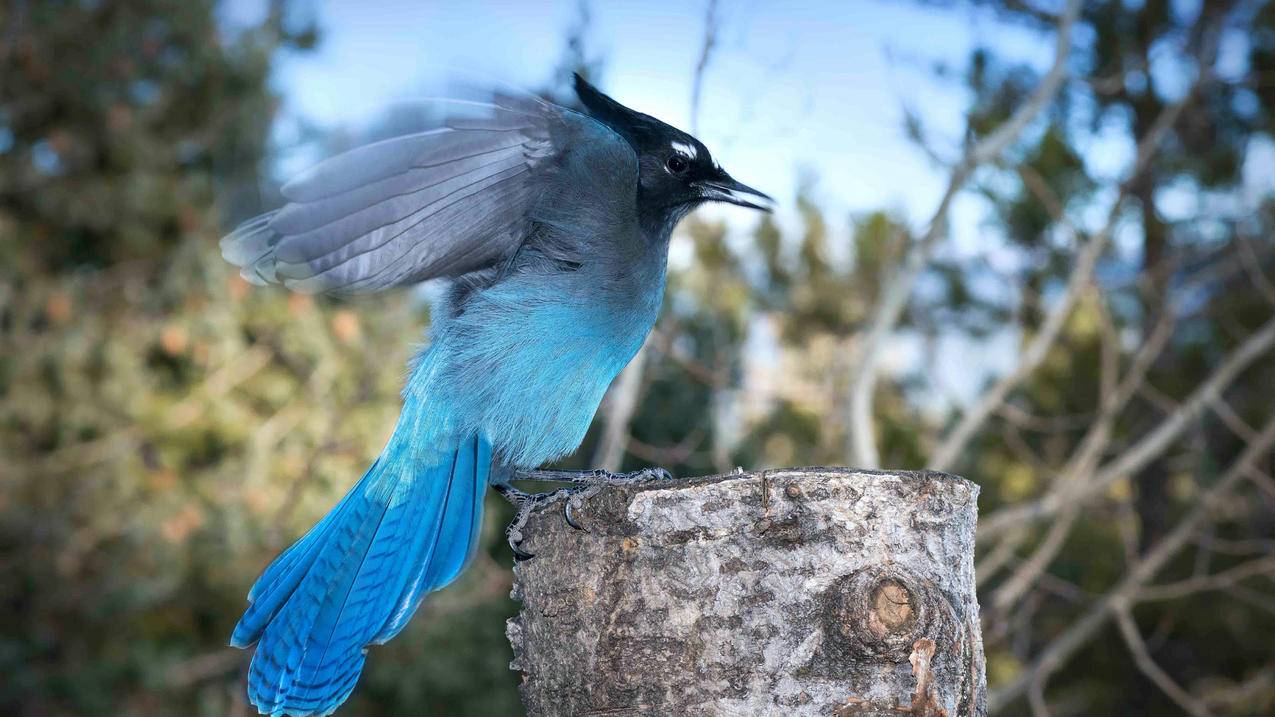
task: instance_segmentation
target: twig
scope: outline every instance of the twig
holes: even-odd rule
[[[1194,717],[1210,717],[1210,713],[1204,704],[1176,683],[1153,659],[1138,629],[1127,604],[1122,603],[1116,607],[1114,613],[1122,636],[1133,657],[1138,669],[1179,706]]]
[[[1001,538],[994,549],[976,564],[976,585],[980,588],[1005,565],[1009,563],[1014,557],[1017,549],[1026,538],[1026,531],[1014,531]]]
[[[1043,361],[1054,344],[1075,304],[1091,281],[1098,259],[1106,248],[1114,222],[1084,245],[1069,278],[1064,295],[1050,310],[1039,330],[1021,353],[1020,358],[1014,369],[1000,378],[962,417],[932,456],[928,464],[935,470],[948,470],[974,435],[1005,400],[1009,393],[1034,371]]]
[[[991,513],[980,524],[979,537],[983,539],[1003,533],[1012,527],[1043,519],[1058,513],[1069,500],[1081,501],[1104,490],[1118,480],[1139,470],[1164,451],[1185,429],[1189,423],[1203,413],[1240,374],[1275,344],[1275,319],[1271,319],[1229,354],[1206,380],[1180,405],[1149,433],[1113,461],[1099,470],[1083,485],[1068,494],[1052,491],[1038,499]]]
[[[1230,708],[1246,704],[1258,695],[1270,690],[1275,683],[1275,666],[1268,665],[1243,681],[1228,687],[1206,688],[1208,692],[1203,698],[1206,702],[1223,709]]]
[[[1261,267],[1261,262],[1253,246],[1251,238],[1244,232],[1237,229],[1236,234],[1237,244],[1241,254],[1241,263],[1252,284],[1269,303],[1275,306],[1275,284],[1266,276]]]
[[[1153,601],[1177,599],[1205,591],[1227,589],[1244,580],[1251,577],[1275,572],[1275,555],[1268,555],[1213,574],[1197,576],[1172,583],[1144,587],[1137,592],[1137,601]]]
[[[1219,480],[1202,493],[1187,514],[1135,564],[1129,568],[1122,579],[1084,614],[1048,645],[1013,681],[989,695],[989,713],[999,712],[1029,689],[1031,685],[1053,673],[1096,634],[1120,605],[1135,598],[1137,593],[1190,539],[1202,521],[1212,513],[1235,486],[1241,481],[1249,466],[1269,451],[1275,442],[1275,416],[1263,426],[1256,441],[1250,443]]]
[[[1054,485],[1053,489],[1066,497],[1091,474],[1111,440],[1118,414],[1128,400],[1145,380],[1146,373],[1171,336],[1173,323],[1171,312],[1163,312],[1147,341],[1136,354],[1129,370],[1112,388],[1104,388],[1100,396],[1101,413],[1084,437]],[[1081,502],[1064,500],[1065,507],[1062,513],[1051,525],[1045,538],[1033,553],[993,595],[992,607],[999,610],[1007,609],[1043,575],[1048,566],[1062,549],[1066,539],[1080,514]],[[1112,382],[1114,378],[1104,379],[1104,384]]]
[[[161,682],[167,687],[174,689],[182,689],[211,678],[225,675],[242,666],[246,662],[245,653],[224,647],[171,665],[162,675]]]
[[[1029,704],[1033,717],[1051,717],[1052,713],[1044,696],[1045,680],[1041,679],[1033,683],[1029,692]]]
[[[701,50],[693,73],[690,117],[691,135],[698,135],[701,97],[704,77],[716,45],[719,22],[717,11],[717,0],[708,0],[705,15],[703,40],[701,46]]]
[[[1243,440],[1247,442],[1252,440],[1256,432],[1234,411],[1223,397],[1219,397],[1209,405],[1216,416],[1234,433]]]
[[[931,457],[929,464],[934,470],[947,470],[986,421],[1005,400],[1009,393],[1031,374],[1047,356],[1073,307],[1092,278],[1098,260],[1115,230],[1132,186],[1145,170],[1158,151],[1165,137],[1205,80],[1210,76],[1206,63],[1202,62],[1200,72],[1190,90],[1179,100],[1163,110],[1147,132],[1139,141],[1133,164],[1122,183],[1117,198],[1110,207],[1104,227],[1091,238],[1079,255],[1068,279],[1064,296],[1051,309],[1037,334],[1022,353],[1016,366],[993,385],[962,418]],[[1026,185],[1054,215],[1055,221],[1062,222],[1078,239],[1079,233],[1062,215],[1056,198],[1042,181],[1029,181],[1034,173],[1020,171]]]
[[[1059,92],[1067,75],[1066,60],[1070,52],[1072,29],[1080,7],[1080,0],[1070,0],[1058,23],[1053,65],[1032,94],[1004,123],[970,149],[959,164],[952,170],[946,190],[928,225],[926,233],[909,248],[902,266],[882,291],[850,382],[848,451],[852,462],[864,468],[876,468],[880,463],[873,429],[873,398],[882,350],[902,315],[913,289],[938,241],[945,232],[948,215],[955,197],[976,168],[998,157],[1044,109]]]

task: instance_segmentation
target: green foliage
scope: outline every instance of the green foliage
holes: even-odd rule
[[[1011,240],[1031,246],[1045,244],[1046,232],[1055,222],[1055,213],[1062,213],[1075,200],[1085,197],[1093,184],[1086,174],[1082,158],[1072,147],[1062,127],[1052,123],[1020,164],[1019,175],[1030,173],[1031,188],[1025,178],[1016,195],[1000,203],[1001,224]]]
[[[150,0],[143,2],[49,2],[8,4],[1,10],[9,52],[0,53],[0,128],[12,143],[0,156],[0,225],[0,265],[31,273],[153,257],[155,250],[174,246],[199,223],[216,190],[255,178],[256,163],[262,155],[276,99],[264,89],[272,55],[281,44],[304,45],[311,35],[286,33],[278,10],[264,25],[230,41],[220,37],[210,1]]]
[[[213,198],[226,199],[239,214],[255,210],[253,197],[234,198],[234,188],[255,185],[276,101],[267,87],[271,58],[282,48],[304,47],[314,41],[310,31],[289,31],[280,5],[263,25],[232,38],[221,36],[210,2],[21,3],[2,6],[5,51],[0,51],[0,132],[13,141],[0,152],[0,456],[0,605],[0,713],[33,715],[227,715],[244,710],[243,669],[250,654],[224,646],[254,579],[267,562],[323,515],[375,457],[395,421],[406,359],[427,318],[402,295],[359,302],[359,307],[247,286],[215,251],[221,228]],[[483,540],[489,548],[466,576],[369,665],[360,714],[438,713],[495,715],[519,713],[502,618],[512,613],[508,553],[499,534],[508,509],[493,503]]]
[[[138,273],[129,266],[32,282],[5,307],[6,330],[1,332],[0,453],[6,456],[0,511],[0,548],[10,580],[0,581],[1,631],[0,669],[12,677],[0,691],[0,705],[53,714],[223,714],[242,693],[238,677],[248,653],[223,647],[253,579],[269,560],[325,513],[375,456],[394,423],[407,354],[425,319],[403,296],[361,302],[359,309],[271,290],[252,289],[228,272],[213,247],[217,229],[205,225],[151,272]],[[516,714],[502,617],[510,614],[508,556],[501,547],[497,562],[488,556],[393,645],[389,658],[370,660],[368,694],[359,699],[389,715],[405,704],[444,706],[448,714]],[[499,546],[504,509],[493,504],[485,544]],[[457,654],[476,672],[457,681]]]

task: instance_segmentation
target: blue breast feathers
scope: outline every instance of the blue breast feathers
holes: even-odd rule
[[[437,313],[430,344],[418,358],[405,391],[406,398],[428,407],[431,415],[418,422],[422,430],[440,434],[420,442],[425,445],[450,445],[451,437],[475,434],[485,436],[504,465],[533,468],[573,452],[580,444],[608,386],[637,352],[654,323],[662,297],[664,274],[662,261],[637,292],[617,292],[614,287],[589,291],[586,276],[568,278],[553,289],[545,285],[545,276],[523,272],[469,296],[460,315],[450,316],[447,307]]]

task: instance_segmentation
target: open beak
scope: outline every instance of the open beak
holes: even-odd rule
[[[773,198],[758,190],[738,182],[723,172],[720,178],[700,182],[699,187],[703,198],[708,201],[719,201],[759,210],[769,213],[773,211],[775,202]]]

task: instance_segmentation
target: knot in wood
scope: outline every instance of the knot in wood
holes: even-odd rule
[[[916,639],[925,635],[930,626],[932,610],[930,603],[937,597],[928,594],[924,583],[894,567],[872,567],[860,570],[840,580],[826,593],[825,614],[827,633],[845,646],[848,653],[885,658],[895,662],[906,662]]]
[[[888,633],[905,630],[915,619],[910,592],[904,585],[892,579],[887,578],[879,582],[873,592],[871,613],[869,617],[871,630],[883,637]]]

